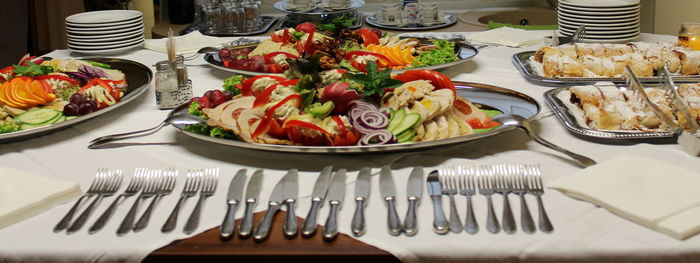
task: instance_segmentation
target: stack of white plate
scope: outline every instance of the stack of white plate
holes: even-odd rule
[[[581,24],[585,25],[586,35],[583,40],[586,42],[597,42],[610,43],[631,41],[637,38],[640,32],[640,0],[558,0],[558,24],[561,35],[567,36],[571,36]]]
[[[102,11],[85,12],[69,16],[65,20],[67,32],[68,48],[76,52],[87,54],[112,55],[122,53],[142,45],[144,41],[144,34],[143,15],[141,11],[125,10],[108,10]]]

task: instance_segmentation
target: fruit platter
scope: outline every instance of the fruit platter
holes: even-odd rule
[[[306,60],[305,64],[295,63],[287,75],[262,75],[248,78],[241,75],[235,75],[225,80],[222,89],[210,90],[173,111],[177,113],[184,112],[207,119],[206,124],[175,125],[182,132],[203,140],[246,148],[277,151],[316,153],[321,152],[353,153],[415,149],[457,143],[490,136],[514,128],[494,122],[491,117],[504,113],[515,113],[530,119],[539,112],[539,105],[532,98],[511,90],[482,84],[454,82],[437,71],[419,69],[393,74],[390,69],[382,69],[372,60],[366,67],[368,73],[355,73],[339,69],[325,70],[316,62]]]
[[[0,142],[11,141],[29,138],[75,124],[99,115],[118,107],[139,95],[147,88],[152,77],[151,70],[139,63],[121,59],[97,58],[75,59],[42,58],[26,55],[16,64],[0,69]]]
[[[300,24],[295,28],[287,28],[273,32],[270,37],[256,44],[222,48],[217,54],[209,54],[204,57],[209,64],[217,68],[245,75],[261,75],[273,73],[283,73],[291,68],[290,61],[313,58],[319,61],[323,70],[341,69],[353,72],[366,72],[367,63],[372,60],[382,69],[391,69],[395,74],[412,69],[443,69],[466,61],[477,55],[478,49],[464,43],[438,39],[402,38],[395,34],[374,29],[363,28],[355,30],[346,29],[352,22],[343,23],[343,16],[332,23],[317,25],[308,22]]]

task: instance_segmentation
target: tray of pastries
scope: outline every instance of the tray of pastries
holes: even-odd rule
[[[603,81],[619,83],[625,83],[623,73],[625,66],[629,65],[641,82],[661,82],[660,70],[666,64],[675,82],[700,82],[700,51],[694,51],[686,47],[667,42],[650,43],[640,42],[632,42],[624,44],[577,43],[551,47],[545,46],[536,51],[530,51],[518,53],[513,56],[513,62],[526,79],[543,84],[591,84]]]
[[[600,82],[590,85],[572,86],[550,90],[545,93],[546,103],[569,131],[582,136],[600,139],[644,139],[667,138],[674,137],[679,133],[666,124],[637,98],[635,93],[626,86],[607,82]],[[644,90],[649,100],[681,127],[686,126],[687,119],[673,108],[671,100],[659,84],[649,85],[644,84]],[[700,83],[687,83],[677,85],[677,92],[687,104],[690,113],[695,122],[700,122]]]

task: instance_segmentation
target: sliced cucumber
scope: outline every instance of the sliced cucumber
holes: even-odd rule
[[[42,124],[38,124],[34,125],[28,124],[21,124],[19,128],[19,130],[26,130],[35,128],[49,125],[49,123],[44,123]]]
[[[414,129],[410,129],[403,132],[396,136],[398,142],[400,143],[412,141],[412,140],[415,136],[415,131]]]
[[[59,116],[61,117],[54,119],[56,120],[53,120],[51,124],[58,123],[65,121],[66,121],[67,117],[66,117],[62,115]]]
[[[66,118],[66,122],[67,121],[77,118],[79,116],[67,116]]]
[[[401,108],[403,109],[399,109],[394,112],[391,113],[393,113],[391,118],[387,127],[387,130],[391,131],[393,134],[393,130],[400,124],[404,117],[408,112],[406,108]]]
[[[21,114],[16,117],[17,120],[24,124],[35,125],[41,124],[49,122],[58,117],[62,115],[62,113],[58,111],[50,109],[34,109]]]
[[[397,135],[402,133],[414,127],[416,123],[420,120],[421,116],[417,113],[412,113],[404,116],[400,123],[397,125],[395,129],[391,130],[390,130],[393,134]]]

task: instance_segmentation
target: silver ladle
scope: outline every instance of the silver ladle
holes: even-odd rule
[[[552,143],[540,137],[535,133],[530,124],[530,121],[523,117],[517,115],[509,114],[503,114],[493,118],[493,120],[498,122],[503,125],[516,127],[524,130],[529,137],[536,142],[551,149],[558,151],[565,154],[574,159],[584,166],[591,166],[597,164],[595,161],[587,157],[570,151]]]
[[[158,125],[152,128],[132,132],[109,135],[100,137],[92,140],[88,146],[88,148],[93,149],[98,148],[103,145],[112,142],[132,138],[140,137],[152,134],[158,131],[162,128],[168,125],[184,125],[193,124],[206,123],[206,120],[197,116],[191,115],[186,112],[178,111],[172,111],[178,113],[171,114],[162,122]]]

